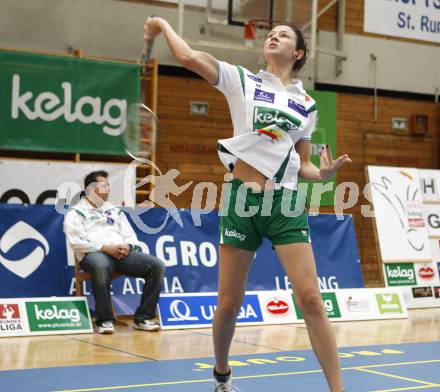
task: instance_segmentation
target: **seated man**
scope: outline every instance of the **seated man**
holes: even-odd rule
[[[150,331],[159,331],[159,324],[152,320],[156,314],[156,308],[164,275],[165,267],[163,262],[156,257],[142,253],[135,233],[122,210],[108,202],[109,189],[108,174],[104,171],[95,171],[86,176],[85,181],[86,196],[67,212],[64,222],[64,228],[68,241],[80,263],[80,268],[92,274],[92,289],[95,300],[96,322],[98,329],[98,333],[114,333],[113,325],[114,317],[111,301],[110,289],[112,272],[117,272],[132,277],[140,277],[145,279],[143,290],[139,307],[135,311],[133,328],[141,330]]]

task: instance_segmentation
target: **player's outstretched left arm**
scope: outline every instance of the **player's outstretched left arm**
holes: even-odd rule
[[[219,76],[218,65],[218,60],[208,53],[194,50],[176,33],[167,21],[159,17],[149,17],[144,24],[144,40],[147,42],[153,40],[156,36],[162,32],[173,55],[179,63],[186,68],[196,73],[206,80],[211,84],[217,84]]]

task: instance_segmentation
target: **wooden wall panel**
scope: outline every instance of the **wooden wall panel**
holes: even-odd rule
[[[374,102],[373,97],[362,95],[338,94],[337,137],[338,154],[348,153],[353,160],[352,164],[342,169],[338,174],[338,183],[353,181],[359,186],[361,195],[358,203],[346,212],[353,213],[365,281],[367,285],[382,285],[382,278],[376,250],[372,218],[364,218],[361,213],[361,205],[368,206],[368,202],[361,194],[366,182],[364,171],[366,165],[380,165],[429,168],[439,168],[440,109],[438,105],[429,102],[378,97],[378,119],[374,121]],[[194,186],[205,181],[212,181],[217,184],[218,193],[226,171],[218,159],[216,144],[218,139],[232,136],[232,127],[228,106],[222,94],[202,80],[167,76],[159,76],[158,114],[161,126],[159,145],[157,156],[159,166],[162,172],[177,168],[181,173],[177,181],[179,185],[194,181],[189,189],[173,199],[178,207],[190,208]],[[415,113],[428,115],[430,131],[426,137],[414,137],[409,134],[399,135],[391,133],[391,117],[409,117]],[[209,116],[205,117],[190,115],[190,100],[209,102]],[[321,212],[335,213],[332,207],[321,208]],[[218,208],[219,193],[216,200]]]
[[[195,181],[187,190],[177,197],[171,197],[179,208],[190,208],[194,188],[196,184],[207,181],[214,182],[220,190],[226,171],[219,160],[216,147],[218,139],[231,137],[233,132],[228,107],[223,95],[205,81],[200,79],[165,76],[160,76],[159,82],[158,114],[160,121],[160,131],[159,146],[157,154],[157,162],[161,172],[166,172],[171,169],[177,169],[181,173],[176,183],[182,185],[190,181]],[[190,101],[204,101],[209,103],[209,115],[205,117],[190,114]]]

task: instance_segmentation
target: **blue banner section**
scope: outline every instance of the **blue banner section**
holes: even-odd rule
[[[217,303],[217,295],[195,295],[193,296],[170,296],[172,297],[163,296],[160,301],[160,313],[162,325],[167,327],[170,326],[178,328],[183,328],[190,325],[192,326],[197,325],[203,326],[212,324]],[[263,317],[257,294],[246,294],[244,300],[237,318],[238,323],[244,324],[248,323],[263,322]]]
[[[61,296],[74,295],[73,267],[67,264],[66,240],[62,229],[63,215],[57,213],[52,205],[22,205],[0,204],[0,298]],[[167,267],[163,288],[163,292],[217,292],[218,245],[217,230],[219,218],[216,212],[204,213],[187,209],[175,210],[173,216],[169,216],[165,209],[151,209],[140,215],[127,211],[144,249],[162,259]],[[313,249],[315,255],[321,289],[364,287],[361,271],[352,216],[344,216],[344,220],[337,220],[335,215],[321,215],[309,218]],[[286,289],[290,287],[286,276],[270,243],[266,240],[258,250],[247,285],[247,291]],[[121,277],[113,281],[112,289],[118,314],[132,314],[138,304],[143,285],[142,279]],[[146,224],[150,228],[164,227],[155,234],[145,234]],[[84,286],[86,295],[91,293],[89,281]],[[89,294],[89,303],[93,312],[93,298]]]
[[[189,209],[180,209],[179,214],[183,223],[183,230],[171,216],[167,218],[167,212],[163,209],[151,209],[139,217],[143,222],[147,222],[150,228],[160,227],[167,220],[166,229],[156,234],[146,234],[133,224],[139,239],[147,244],[149,252],[164,260],[167,265],[168,291],[182,283],[183,292],[216,291],[218,258],[217,246],[219,217],[213,212],[205,215],[201,215]],[[352,216],[346,214],[343,220],[338,220],[335,215],[309,216],[309,222],[313,249],[316,261],[321,289],[350,288],[364,287],[359,258],[356,238]],[[257,252],[249,277],[247,291],[286,289],[290,286],[278,258],[269,241],[265,239]],[[192,223],[200,219],[201,224],[198,228]],[[171,279],[179,276],[179,281]],[[137,221],[136,216],[132,223]]]
[[[0,204],[0,298],[35,297],[64,296],[69,295],[69,288],[74,267],[67,267],[66,241],[63,231],[63,216],[57,213],[52,205],[20,205]]]

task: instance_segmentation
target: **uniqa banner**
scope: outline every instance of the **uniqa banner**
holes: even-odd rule
[[[62,229],[63,215],[56,212],[53,205],[20,205],[0,204],[0,298],[25,297],[41,297],[75,295],[74,274],[73,267],[68,265],[65,237]],[[218,268],[218,210],[200,216],[200,225],[195,224],[192,216],[199,212],[186,209],[179,209],[182,227],[173,219],[168,219],[166,209],[154,208],[139,216],[146,226],[158,227],[165,223],[163,229],[155,234],[147,234],[133,224],[143,250],[162,259],[166,266],[166,274],[163,284],[163,293],[215,292],[217,288]],[[334,215],[309,216],[312,244],[317,266],[320,289],[357,288],[364,287],[352,217],[347,214],[341,221]],[[266,239],[258,250],[248,280],[247,290],[290,290],[290,284],[269,241]],[[112,282],[112,292],[118,314],[133,314],[139,303],[144,281],[140,278],[119,277]],[[83,286],[92,310],[94,306],[89,280]]]
[[[0,51],[0,149],[60,152],[91,153],[117,155],[125,155],[119,135],[124,125],[126,108],[131,103],[140,101],[140,73],[138,65],[118,62],[103,61],[17,52]]]

